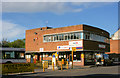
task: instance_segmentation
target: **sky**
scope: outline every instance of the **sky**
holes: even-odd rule
[[[47,26],[55,28],[69,26],[74,25],[85,24],[100,28],[109,32],[110,34],[111,35],[115,33],[117,31],[118,27],[118,2],[3,2],[2,5],[2,18],[0,21],[1,22],[2,20],[2,38],[0,39],[4,38],[10,41],[15,41],[13,40],[21,39],[25,38],[25,30],[26,30],[43,27]]]

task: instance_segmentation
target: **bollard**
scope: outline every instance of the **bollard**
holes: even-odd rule
[[[35,73],[34,68],[32,72],[33,73]],[[32,63],[33,68],[34,67],[34,63]]]
[[[69,68],[68,64],[68,60],[67,63],[67,70]]]
[[[72,51],[72,70],[73,68],[73,49]]]
[[[54,72],[54,61],[52,64],[53,68],[52,68]]]
[[[43,62],[43,72],[45,72],[45,64]]]
[[[61,70],[63,70],[62,64],[62,60],[61,63]]]

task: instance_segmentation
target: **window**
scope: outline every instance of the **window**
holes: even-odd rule
[[[47,42],[47,36],[44,36],[44,42]]]
[[[51,42],[51,36],[48,36],[48,42]]]
[[[71,38],[71,34],[68,34],[68,40],[72,39]]]
[[[54,35],[54,41],[57,41],[57,35]]]
[[[15,53],[13,52],[5,52],[5,59],[10,59],[15,58]]]
[[[19,57],[22,58],[24,58],[24,53],[20,53]]]
[[[68,40],[68,34],[64,34],[64,40]]]
[[[80,35],[80,39],[83,39],[83,32],[81,32]]]
[[[32,40],[35,41],[35,38]]]
[[[84,39],[85,39],[89,40],[90,38],[90,34],[88,33],[84,33]]]
[[[52,35],[51,37],[51,41],[54,41],[54,37]]]
[[[38,33],[34,32],[35,35],[38,35],[36,34]]]
[[[59,40],[61,41],[62,39],[62,35],[60,35],[62,34],[58,35]]]
[[[85,33],[81,32],[75,32],[73,33],[66,33],[60,34],[48,35],[44,36],[43,40],[45,41],[43,42],[47,42],[60,41],[67,40],[80,39],[93,40],[95,41],[106,42],[107,44],[108,40],[106,41],[107,38],[93,33],[89,32],[83,32]],[[33,40],[35,41],[35,37]]]
[[[77,39],[77,33],[74,33],[74,39]]]
[[[74,61],[80,61],[81,59],[81,53],[75,52],[74,51],[73,60]]]
[[[58,35],[56,35],[56,39],[57,37],[56,41],[60,40],[58,39]]]
[[[74,39],[74,35],[75,34],[71,33],[71,39]]]

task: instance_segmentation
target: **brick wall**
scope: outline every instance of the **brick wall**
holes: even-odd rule
[[[70,39],[69,41],[64,41],[50,42],[43,42],[43,35],[48,34],[54,34],[67,32],[78,31],[84,30],[83,29],[83,25],[75,25],[73,26],[64,27],[58,28],[48,29],[44,27],[42,31],[41,28],[32,29],[30,30],[26,30],[26,42],[25,47],[26,51],[39,51],[40,48],[44,48],[44,50],[45,52],[50,51],[69,51],[69,49],[63,50],[57,50],[57,46],[69,45],[69,43]],[[85,27],[84,28],[84,29],[88,31],[92,31],[96,33],[99,33],[97,32],[101,33],[101,31],[105,33],[105,36],[107,36],[110,34],[108,32],[104,31],[103,31],[100,29],[94,27],[87,26]],[[79,41],[77,40],[72,40],[73,41]],[[33,34],[36,32],[38,34]],[[35,41],[32,40],[35,39]],[[98,31],[95,30],[97,29]]]
[[[120,40],[110,40],[110,53],[107,54],[113,53],[120,54]]]

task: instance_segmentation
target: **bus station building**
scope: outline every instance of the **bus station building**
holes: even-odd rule
[[[72,47],[75,47],[76,49],[76,50],[73,54],[73,65],[77,65],[82,66],[87,65],[91,65],[95,64],[95,59],[96,54],[101,54],[102,56],[105,52],[109,52],[110,49],[109,34],[108,32],[102,29],[95,27],[83,24],[79,25],[76,25],[64,27],[56,28],[46,27],[38,28],[34,29],[26,30],[26,42],[25,46],[26,54],[28,62],[30,62],[31,56],[34,52],[35,56],[33,58],[36,60],[40,61],[47,60],[52,60],[52,54],[57,52],[59,53],[58,58],[58,59],[60,62],[63,58],[66,61],[68,58],[70,62],[72,60],[72,56],[71,51],[72,51]]]

